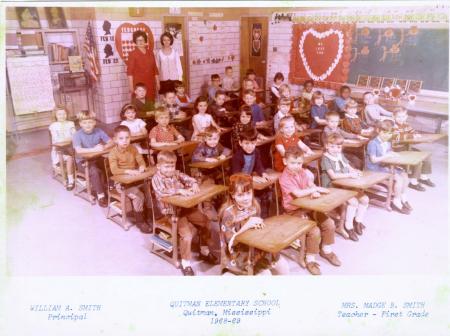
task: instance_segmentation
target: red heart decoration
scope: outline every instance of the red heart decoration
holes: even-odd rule
[[[338,56],[339,40],[338,36],[336,34],[332,34],[326,37],[320,39],[316,37],[311,34],[308,34],[305,39],[304,44],[304,51],[305,57],[310,68],[313,74],[319,76],[325,73],[331,66],[337,56]]]
[[[140,23],[134,25],[130,23],[123,23],[116,29],[115,34],[115,46],[122,60],[127,64],[128,58],[128,54],[135,49],[135,45],[133,41],[133,32],[139,30],[143,31],[147,34],[147,38],[148,48],[153,52],[154,44],[154,38],[151,29],[145,24],[140,22]]]

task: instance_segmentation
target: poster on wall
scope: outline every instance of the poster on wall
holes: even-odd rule
[[[180,56],[183,56],[183,52],[182,33],[182,25],[179,23],[166,23],[165,26],[165,32],[167,32],[171,34],[174,40],[172,47],[177,51]]]
[[[262,27],[261,23],[256,23],[252,24],[251,45],[251,56],[261,56],[262,36]]]
[[[302,84],[305,80],[310,79],[314,80],[320,86],[334,89],[338,88],[341,84],[347,81],[349,70],[351,55],[351,41],[354,24],[335,23],[329,24],[312,24],[297,24],[293,25],[293,36],[291,54],[290,72],[289,77],[291,82],[298,84]]]

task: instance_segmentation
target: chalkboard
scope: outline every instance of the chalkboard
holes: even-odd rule
[[[348,82],[356,84],[359,75],[365,75],[395,78],[410,80],[423,80],[422,88],[427,90],[448,91],[449,51],[449,29],[424,29],[413,26],[408,29],[380,28],[375,29],[366,27],[355,29],[352,44],[352,56]]]

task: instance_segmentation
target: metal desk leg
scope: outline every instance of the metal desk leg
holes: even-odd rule
[[[66,186],[67,182],[67,176],[65,168],[65,163],[63,158],[63,154],[61,150],[58,150],[58,157],[60,165],[61,174],[63,182],[63,185]]]
[[[132,225],[128,225],[127,220],[127,213],[126,204],[127,192],[126,194],[127,188],[125,187],[122,186],[124,185],[120,185],[121,191],[121,198],[122,212],[121,225],[123,229],[127,231],[130,227]]]
[[[276,213],[278,217],[279,214],[279,203],[277,183],[279,182],[276,181],[274,185],[275,194],[276,202]]]
[[[254,259],[253,261],[254,255],[254,247],[250,247],[249,252],[249,260],[250,262],[248,270],[248,275],[254,275]]]
[[[388,191],[386,200],[385,205],[386,210],[391,211],[392,211],[391,204],[393,190],[394,178],[394,166],[391,166],[391,176],[389,177],[388,186]]]
[[[226,182],[224,169],[224,165],[222,162],[221,166],[222,176],[224,185],[226,185]]]

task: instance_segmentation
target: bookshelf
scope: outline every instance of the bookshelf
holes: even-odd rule
[[[77,31],[69,29],[67,30],[47,30],[43,31],[43,39],[44,47],[45,51],[49,58],[50,65],[57,64],[68,64],[68,56],[76,56],[80,55],[80,52],[78,44],[78,40]]]

